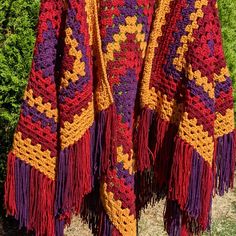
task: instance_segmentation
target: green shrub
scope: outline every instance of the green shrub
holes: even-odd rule
[[[233,80],[234,86],[234,98],[236,101],[236,1],[232,0],[218,0],[218,3],[220,15],[222,29],[224,50],[225,50],[225,55],[227,60],[227,64],[229,68],[231,76]]]
[[[35,29],[37,21],[39,4],[39,0],[2,0],[0,6],[0,187],[0,192],[4,180],[6,165],[6,155],[11,145],[13,132],[19,116],[19,106],[27,80],[32,58],[32,53],[35,40]]]

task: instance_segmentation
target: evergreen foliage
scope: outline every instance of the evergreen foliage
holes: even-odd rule
[[[35,41],[35,30],[37,21],[39,6],[39,0],[2,0],[0,6],[0,192],[2,192],[2,188],[5,175],[6,165],[6,155],[11,145],[13,132],[19,116],[19,108],[24,89],[26,85],[29,71],[31,66],[32,54]]]

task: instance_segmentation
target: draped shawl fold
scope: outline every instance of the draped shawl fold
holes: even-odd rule
[[[199,234],[210,228],[212,198],[214,194],[222,195],[233,185],[235,153],[235,138],[232,84],[223,53],[221,31],[216,0],[41,0],[37,34],[30,74],[20,110],[20,117],[14,135],[13,147],[9,153],[5,189],[5,203],[7,214],[12,215],[19,221],[19,228],[25,227],[39,236],[63,235],[64,226],[69,224],[72,214],[80,214],[84,221],[88,223],[94,235],[107,236],[137,236],[137,224],[141,209],[163,197],[167,198],[164,216],[164,227],[170,236]]]

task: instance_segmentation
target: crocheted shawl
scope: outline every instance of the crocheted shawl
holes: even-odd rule
[[[69,223],[73,214],[80,214],[83,220],[88,223],[94,235],[107,236],[137,236],[137,222],[142,208],[164,197],[166,201],[164,216],[164,226],[170,236],[198,234],[210,228],[212,196],[216,194],[223,195],[233,184],[235,153],[235,138],[232,83],[226,64],[222,47],[221,31],[216,0],[46,0],[41,0],[36,42],[28,83],[21,106],[19,122],[15,131],[13,146],[9,153],[5,191],[5,204],[8,215],[13,215],[19,222],[19,228],[26,227],[29,232],[34,231],[37,236],[63,235],[63,228]]]

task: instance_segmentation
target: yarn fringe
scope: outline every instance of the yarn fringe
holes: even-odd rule
[[[98,158],[99,166],[99,176],[101,176],[101,173],[106,173],[107,170],[115,166],[117,159],[117,146],[116,142],[117,138],[116,123],[117,119],[116,118],[115,106],[116,105],[112,104],[105,110],[99,112],[98,114],[96,128],[97,130],[95,148],[95,157]]]
[[[88,225],[91,230],[93,235],[98,236],[108,236],[113,235],[112,229],[114,229],[103,207],[100,197],[99,185],[99,181],[95,180],[97,181],[95,185],[95,187],[92,192],[85,196],[81,209],[81,211],[80,216],[84,223],[88,224]],[[95,198],[98,201],[94,201]]]
[[[187,201],[189,184],[190,180],[190,175],[192,168],[192,156],[193,150],[191,146],[186,143],[181,139],[177,137],[175,147],[175,153],[174,153],[172,166],[170,179],[169,190],[169,196],[171,200],[178,200],[181,209],[184,209],[185,205]]]
[[[164,222],[164,227],[169,236],[178,236],[180,235],[183,236],[180,234],[181,230],[181,211],[179,206],[177,202],[175,201],[167,200],[165,205]]]
[[[136,161],[137,169],[142,172],[145,170],[150,170],[152,164],[151,159],[152,153],[149,147],[149,133],[152,122],[153,115],[153,111],[147,108],[144,108],[141,112],[139,121],[138,126],[138,131],[136,139],[137,145],[137,156]]]
[[[18,158],[10,151],[8,155],[7,178],[5,184],[5,196],[4,201],[6,209],[7,215],[11,215],[19,221],[19,229],[26,228],[28,232],[35,230],[36,236],[49,235],[55,235],[55,231],[54,208],[54,203],[55,185],[54,181],[48,178],[37,170]]]
[[[60,152],[58,163],[58,172],[56,190],[56,200],[55,204],[56,212],[56,216],[64,220],[66,224],[70,224],[70,221],[72,214],[79,214],[80,212],[82,203],[85,195],[91,192],[92,186],[91,156],[90,141],[90,130],[87,130],[81,139],[74,144],[65,149]]]
[[[181,137],[176,136],[175,141],[176,149],[173,157],[173,161],[170,178],[168,199],[177,202],[180,209],[182,222],[179,230],[197,234],[208,229],[210,220],[212,198],[213,186],[213,173],[212,168],[207,161],[204,160],[196,151],[193,147],[180,138]],[[175,223],[175,228],[177,227]]]
[[[171,165],[171,158],[173,155],[173,146],[174,142],[173,138],[177,132],[177,128],[172,124],[168,121],[163,120],[158,113],[148,108],[144,108],[141,113],[139,121],[138,126],[137,136],[135,141],[137,144],[137,165],[138,171],[142,172],[145,170],[150,170],[154,164],[155,172],[156,176],[160,185],[168,184],[168,176],[167,172],[169,172]]]
[[[189,219],[183,213],[180,208],[178,203],[175,201],[167,200],[166,203],[165,208],[164,223],[164,227],[167,232],[169,236],[192,236],[193,234],[194,233],[190,232],[188,228],[191,223],[192,222],[188,222]]]
[[[101,213],[100,222],[99,231],[98,236],[117,236],[113,234],[113,232],[112,227],[113,227],[109,219],[109,218],[105,212],[104,211]]]
[[[98,235],[98,231],[100,226],[101,217],[101,213],[103,209],[102,206],[99,193],[99,184],[100,184],[96,179],[96,182],[92,191],[88,194],[85,197],[82,204],[81,209],[80,215],[84,223],[88,224],[89,227],[92,231],[93,235]],[[93,200],[96,199],[96,201]]]
[[[233,188],[234,180],[235,161],[236,149],[236,130],[233,131],[218,138],[217,137],[215,144],[216,149],[215,164],[216,171],[215,176],[215,186],[214,184],[215,191],[218,195],[222,196],[226,192],[228,192],[229,188]]]
[[[5,183],[5,189],[4,202],[6,209],[7,216],[8,215],[15,216],[17,211],[16,206],[16,196],[15,191],[16,193],[15,176],[15,161],[16,159],[12,152],[11,151],[8,155],[7,168],[7,177]]]
[[[157,182],[160,189],[168,189],[169,180],[170,176],[172,163],[173,159],[172,159],[174,151],[174,138],[176,135],[177,131],[177,127],[174,125],[158,117],[156,117],[156,143],[154,147],[154,154],[155,160],[154,167],[154,171],[156,182]]]
[[[135,141],[137,148],[137,156],[136,161],[138,170],[135,176],[135,182],[136,196],[138,216],[139,218],[139,213],[142,208],[146,208],[150,204],[152,205],[156,202],[163,198],[167,193],[172,163],[173,152],[174,148],[174,137],[177,132],[177,128],[172,124],[168,121],[163,120],[158,113],[148,108],[144,108],[141,113],[141,115],[139,120],[137,133]]]
[[[142,209],[147,207],[149,204],[154,205],[156,198],[155,192],[156,186],[154,182],[153,173],[153,171],[145,171],[141,173],[139,172],[138,171],[135,175],[135,187],[136,203],[137,219],[141,218],[140,217],[140,214]]]

